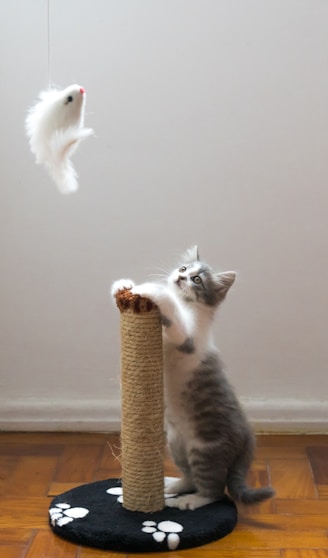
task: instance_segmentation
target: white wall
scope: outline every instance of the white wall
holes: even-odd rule
[[[130,275],[139,282],[163,266],[169,268],[176,263],[177,254],[193,243],[198,243],[203,258],[220,269],[237,269],[240,275],[218,318],[217,338],[232,381],[258,427],[327,429],[327,344],[328,74],[328,3],[324,0],[80,0],[50,0],[50,25],[51,79],[63,87],[78,81],[88,90],[86,124],[95,128],[97,136],[83,143],[73,159],[80,176],[80,191],[68,197],[60,195],[42,168],[35,166],[24,132],[25,111],[48,82],[46,0],[13,0],[0,5],[1,106],[1,202],[0,427],[5,428],[117,429],[119,418],[119,314],[108,298],[108,287],[114,279]]]

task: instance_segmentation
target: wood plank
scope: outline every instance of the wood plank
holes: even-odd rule
[[[0,543],[0,558],[22,558],[26,550],[24,546],[17,546],[1,545]]]
[[[2,456],[0,462],[0,495],[2,494],[8,481],[8,478],[11,473],[15,467],[17,462],[17,457],[7,456]]]
[[[274,550],[253,549],[245,550],[221,550],[220,545],[220,541],[218,541],[217,548],[209,548],[208,545],[186,550],[155,553],[149,553],[127,554],[98,550],[99,549],[83,548],[80,549],[79,558],[135,558],[136,555],[139,558],[158,558],[159,556],[165,558],[198,558],[202,557],[207,558],[280,558],[280,550]]]
[[[263,551],[263,549],[259,550],[255,549],[241,550],[221,550],[220,545],[220,541],[218,541],[217,546],[217,550],[211,550],[206,547],[202,547],[205,549],[204,556],[207,558],[280,558],[280,550],[267,550]],[[195,558],[199,558],[201,555],[200,551],[203,548],[197,548],[199,549],[194,549],[193,554]]]
[[[50,444],[46,445],[44,444],[22,443],[18,444],[6,443],[0,443],[0,456],[39,456],[37,455],[46,456],[59,456],[64,446],[57,444]]]
[[[256,447],[255,456],[256,459],[279,459],[283,458],[296,459],[303,459],[307,457],[306,450],[305,446],[295,445],[288,446],[286,440],[285,445],[263,446]]]
[[[3,494],[6,496],[20,496],[24,495],[25,497],[46,495],[56,467],[57,461],[57,457],[47,456],[24,456],[19,458],[16,465],[3,488]]]
[[[72,443],[78,445],[102,445],[108,440],[117,437],[117,433],[113,434],[103,433],[85,433],[63,432],[18,432],[0,432],[0,443],[16,445],[17,444],[61,445],[71,445]]]
[[[0,528],[0,544],[5,545],[15,545],[13,546],[26,545],[30,541],[33,534],[33,529],[15,528]]]
[[[56,536],[49,530],[45,531],[38,531],[26,555],[26,558],[39,558],[43,557],[56,558],[77,558],[78,548],[77,546],[62,539]]]
[[[79,557],[77,558],[128,558],[128,555],[124,553],[120,553],[89,548],[85,547],[81,547]],[[144,556],[149,556],[149,554],[137,553],[139,554],[131,555],[135,558],[141,558]],[[157,558],[160,555],[156,554]]]
[[[122,475],[121,468],[117,468],[116,470],[114,469],[109,470],[107,469],[99,469],[95,474],[95,476],[94,480],[96,481],[101,480],[106,480],[110,478],[121,478]]]
[[[325,548],[328,542],[326,530],[306,531],[294,531],[284,530],[286,531],[264,529],[242,530],[237,528],[228,536],[220,540],[219,546],[220,550],[241,549],[245,549],[254,548],[259,549],[278,550],[282,548],[301,548],[306,549],[321,548]],[[211,545],[216,543],[211,543]]]
[[[113,462],[120,461],[121,451],[121,447],[120,434],[112,435],[111,434],[110,438],[105,440],[103,444],[103,452],[100,464],[100,468],[107,468],[111,466]]]
[[[181,477],[181,473],[178,468],[177,468],[173,462],[166,460],[164,463],[164,472],[166,476],[179,477]]]
[[[299,498],[304,499],[317,498],[317,495],[312,476],[309,464],[307,460],[293,459],[274,459],[269,460],[270,466],[271,480],[276,492],[277,497],[285,499],[288,498]]]
[[[38,529],[43,529],[48,527],[48,510],[50,502],[48,498],[44,497],[29,497],[27,498],[1,498],[0,503],[0,530],[1,528],[0,541],[6,534],[6,530],[15,529],[20,536],[19,530]],[[26,536],[23,530],[23,535],[25,540]]]
[[[207,545],[186,550],[155,553],[147,553],[135,555],[136,554],[129,554],[128,558],[154,558],[209,558],[280,558],[280,550],[249,549],[245,550],[241,549],[224,549],[222,550],[220,545],[221,541],[220,539],[217,543],[212,543],[211,545]],[[81,558],[93,558],[93,554],[85,555],[81,556]],[[94,558],[104,558],[104,554],[100,555]],[[119,557],[119,554],[113,554],[113,558]]]
[[[106,440],[102,453],[99,465],[99,469],[95,472],[95,480],[104,480],[108,478],[119,477],[121,476],[122,467],[121,464],[121,451],[120,436],[118,435],[116,436],[112,436],[110,440]]]
[[[320,499],[328,499],[328,484],[324,484],[326,485],[317,485],[317,489],[318,493]]]
[[[328,505],[327,501],[321,500],[314,500],[294,499],[296,500],[288,499],[285,500],[281,499],[275,499],[275,507],[276,513],[283,514],[306,515],[316,515],[327,514]]]
[[[53,479],[57,482],[72,482],[85,483],[94,481],[95,470],[99,467],[102,451],[102,446],[98,445],[77,444],[74,444],[66,446],[58,460],[58,464],[56,473]]]
[[[266,486],[269,482],[268,467],[267,460],[261,459],[255,459],[252,464],[248,476],[248,482],[255,487],[259,487]]]
[[[327,507],[326,514],[319,515],[302,515],[280,514],[255,514],[250,517],[240,517],[237,528],[243,531],[246,530],[263,529],[276,530],[281,533],[286,530],[291,531],[324,531],[328,525],[328,505]]]
[[[225,551],[220,549],[220,541],[218,541],[218,549],[212,553],[212,551],[206,551],[206,558],[211,558],[210,554],[212,554],[213,558],[280,558],[280,550],[266,550],[266,551],[254,549],[242,550],[231,550]],[[199,550],[198,548],[198,553],[195,548],[194,556],[197,558],[200,556]]]
[[[301,549],[288,549],[282,551],[282,558],[328,558],[328,550],[326,549],[315,549],[311,550]]]
[[[79,482],[71,482],[66,483],[62,482],[52,482],[50,485],[47,495],[50,497],[53,497],[61,494],[68,491],[81,485],[81,483]]]
[[[247,517],[253,517],[253,515],[264,514],[271,514],[275,512],[275,506],[274,499],[270,499],[265,501],[258,504],[250,505],[245,505],[241,503],[236,503],[238,511],[238,515],[240,518]]]
[[[307,453],[313,473],[316,484],[328,484],[328,445],[324,447],[307,447]]]
[[[271,447],[279,446],[288,448],[292,446],[296,447],[321,446],[328,446],[328,435],[326,434],[313,435],[287,434],[277,434],[269,435],[264,434],[264,435],[256,435],[257,446],[260,447],[262,446]]]

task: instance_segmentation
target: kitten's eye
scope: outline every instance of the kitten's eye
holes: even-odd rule
[[[185,267],[187,266],[183,266],[179,268],[179,272],[185,272],[187,268]]]
[[[194,276],[192,279],[192,280],[195,284],[199,284],[202,283],[202,280],[200,276]]]
[[[69,95],[66,100],[66,102],[67,104],[73,101],[73,96]]]

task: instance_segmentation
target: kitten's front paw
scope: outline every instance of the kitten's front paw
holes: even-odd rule
[[[132,280],[128,279],[121,279],[116,281],[112,284],[111,291],[111,297],[115,297],[118,292],[124,290],[128,289],[132,289],[134,287],[134,283]]]
[[[132,288],[132,294],[139,295],[141,296],[149,299],[156,303],[163,293],[163,289],[162,285],[160,285],[153,283],[143,283]]]

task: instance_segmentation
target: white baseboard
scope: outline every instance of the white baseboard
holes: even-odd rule
[[[120,400],[87,400],[62,400],[27,398],[20,398],[13,400],[0,399],[0,430],[11,431],[69,431],[92,432],[98,431],[111,432],[120,431]],[[241,401],[252,424],[257,432],[269,432],[328,433],[328,401],[312,400],[280,399],[260,399],[242,398]]]
[[[0,430],[13,431],[44,431],[93,432],[97,431],[110,432],[115,432],[120,430],[120,400],[94,400],[96,399],[72,400],[64,399],[56,400],[44,398],[40,399],[32,398],[20,398],[9,401],[0,398]]]
[[[307,433],[328,433],[328,401],[318,400],[306,400],[287,398],[282,399],[278,398],[264,399],[241,398],[241,402],[256,432]]]

